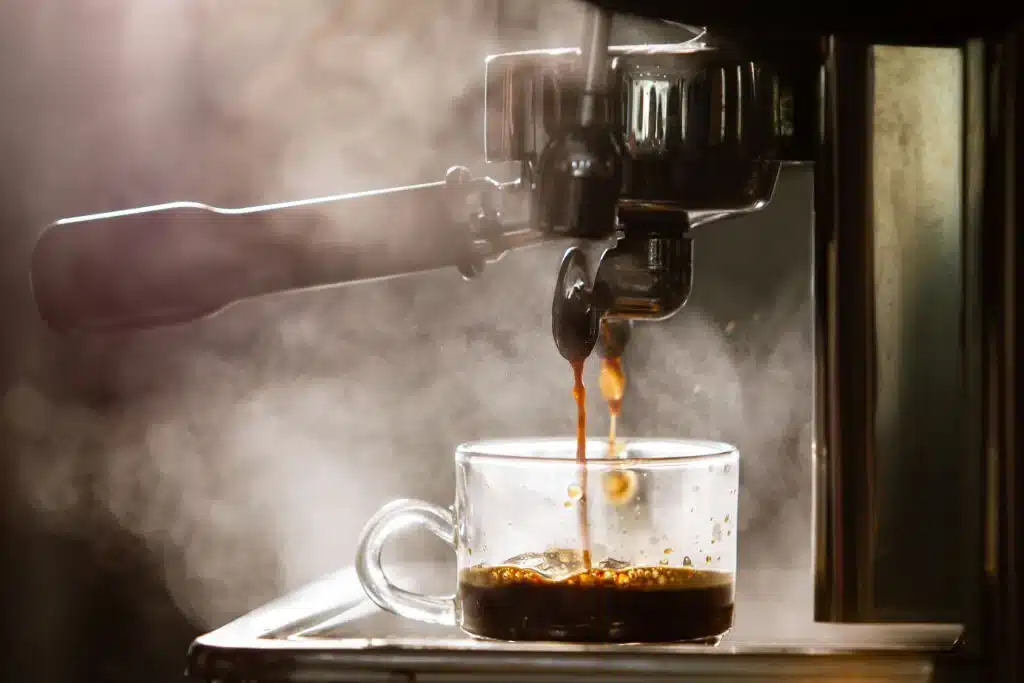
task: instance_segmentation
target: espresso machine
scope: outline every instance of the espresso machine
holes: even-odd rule
[[[663,320],[683,309],[691,290],[695,253],[703,230],[767,207],[785,166],[814,165],[813,277],[815,349],[814,602],[816,621],[851,630],[828,647],[766,647],[724,642],[718,647],[621,647],[486,643],[435,635],[415,638],[358,638],[333,636],[332,624],[363,602],[345,603],[344,575],[323,580],[199,639],[190,652],[189,674],[203,680],[510,680],[539,675],[543,680],[909,680],[1024,681],[1021,633],[1021,495],[1016,419],[1018,199],[1023,193],[1019,123],[1024,117],[1024,24],[1016,7],[983,1],[951,8],[921,8],[903,0],[846,7],[742,2],[597,0],[589,5],[580,46],[498,54],[485,63],[486,161],[516,166],[516,178],[495,180],[456,166],[435,183],[241,209],[180,203],[60,220],[41,235],[32,258],[32,287],[41,316],[59,333],[84,334],[179,323],[214,313],[241,299],[285,291],[364,281],[438,268],[454,268],[469,281],[510,250],[542,245],[567,250],[552,280],[552,333],[559,352],[570,361],[594,354],[602,319],[622,326]],[[669,22],[687,35],[678,41],[611,46],[608,35],[618,12]],[[327,227],[338,221],[376,239],[339,245]],[[939,646],[922,633],[945,633]]]

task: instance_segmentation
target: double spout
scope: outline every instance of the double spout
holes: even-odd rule
[[[667,319],[680,310],[689,298],[693,276],[693,242],[688,232],[675,221],[665,226],[633,226],[631,230],[621,232],[613,245],[602,252],[593,266],[587,247],[573,245],[565,252],[556,282],[552,305],[552,330],[556,346],[563,357],[572,362],[586,359],[598,344],[602,320],[620,326],[639,320],[657,321]]]

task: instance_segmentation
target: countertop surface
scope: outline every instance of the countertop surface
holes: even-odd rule
[[[481,676],[494,680],[528,673],[565,681],[579,677],[666,679],[684,675],[710,680],[735,679],[756,670],[760,679],[784,680],[856,675],[859,680],[931,680],[935,659],[953,650],[961,634],[960,626],[936,624],[880,625],[823,625],[799,618],[801,606],[764,593],[745,596],[737,590],[737,626],[716,645],[585,645],[550,643],[512,643],[478,640],[454,628],[417,623],[383,612],[365,598],[353,568],[346,568],[269,604],[197,640],[190,651],[189,672],[196,679],[249,678],[256,680],[331,680],[343,670],[346,679],[374,680],[395,675],[469,679]],[[392,569],[392,578],[404,587],[423,589],[451,576],[452,568],[433,564],[405,565]],[[756,577],[758,587],[783,585],[788,577],[782,574]]]

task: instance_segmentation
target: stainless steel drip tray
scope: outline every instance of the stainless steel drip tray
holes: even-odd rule
[[[961,634],[959,625],[870,626],[817,624],[798,617],[804,607],[771,589],[794,584],[786,574],[764,573],[738,578],[737,627],[716,646],[683,645],[669,646],[591,645],[492,642],[473,639],[453,628],[420,624],[381,611],[366,599],[352,568],[344,569],[267,605],[196,640],[189,652],[189,676],[205,681],[381,681],[408,680],[521,682],[526,675],[532,681],[716,681],[809,681],[855,680],[859,683],[879,681],[931,681],[937,656],[952,649]],[[450,566],[405,564],[394,568],[392,577],[406,588],[433,590],[450,585],[454,570]]]

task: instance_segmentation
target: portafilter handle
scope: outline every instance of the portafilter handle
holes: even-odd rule
[[[507,249],[531,242],[536,237],[519,225],[500,224],[498,206],[506,186],[489,179],[473,179],[466,168],[456,167],[440,182],[242,209],[220,209],[189,201],[62,220],[48,227],[37,240],[31,260],[31,282],[38,311],[51,328],[60,333],[138,329],[185,322],[212,314],[237,301],[259,295],[356,281],[453,266],[468,278]]]

